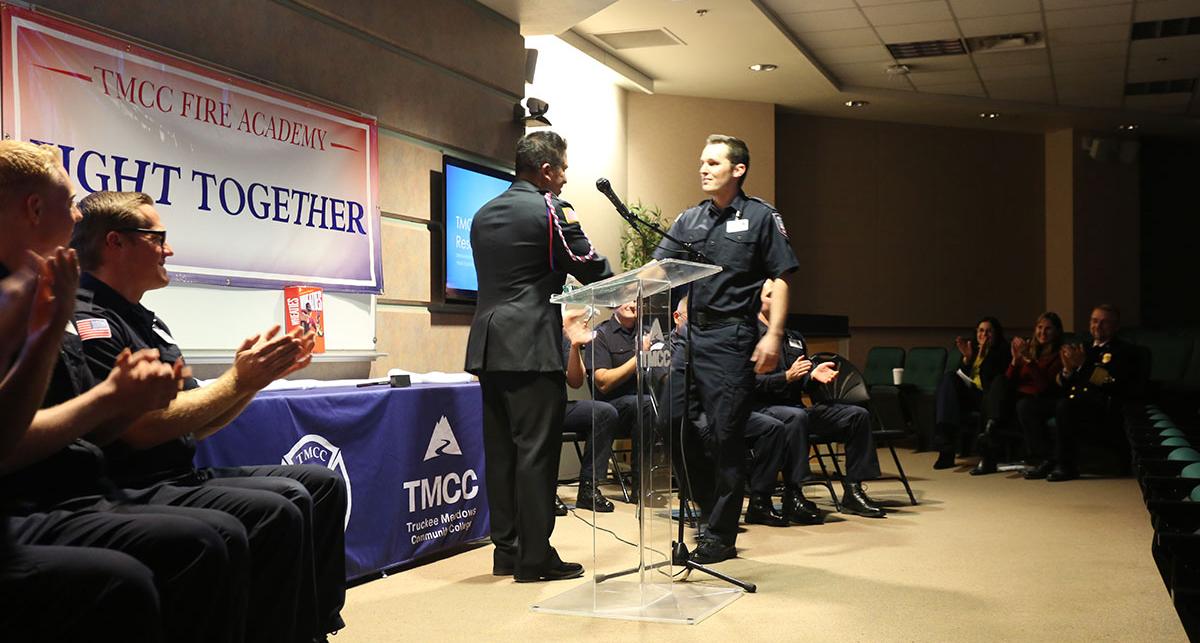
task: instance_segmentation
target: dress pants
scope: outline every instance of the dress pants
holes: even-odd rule
[[[534,575],[559,561],[549,542],[554,525],[554,502],[557,474],[561,450],[561,432],[566,402],[565,376],[563,372],[485,371],[480,374],[483,403],[483,426],[491,538],[497,550],[496,559],[511,559],[518,574]]]
[[[1049,418],[1053,417],[1057,400],[1050,396],[1019,396],[1016,402],[1016,415],[1024,437],[1025,459],[1028,464],[1037,465],[1052,458],[1053,452],[1051,430],[1046,424]]]
[[[153,574],[146,566],[125,553],[97,548],[17,545],[9,543],[0,547],[0,614],[0,628],[6,640],[15,642],[100,641],[157,642],[163,640],[160,607]]]
[[[162,638],[167,641],[241,641],[240,623],[245,606],[236,604],[237,570],[246,566],[245,532],[235,520],[221,513],[197,509],[142,512],[140,508],[114,504],[96,497],[72,499],[62,505],[87,508],[60,509],[9,518],[11,540],[18,545],[39,546],[43,545],[112,550],[131,556],[151,572],[160,603]],[[225,539],[214,525],[220,526],[234,543],[241,538],[240,560],[232,564]],[[144,616],[148,621],[129,625],[131,633],[145,632],[158,617],[153,611]],[[108,564],[127,566],[109,559]],[[75,640],[91,640],[86,636]]]
[[[1110,448],[1118,453],[1118,466],[1123,469],[1129,462],[1128,452],[1129,446],[1121,434],[1119,409],[1110,410],[1113,401],[1101,396],[1091,396],[1078,393],[1074,398],[1069,397],[1058,399],[1055,408],[1056,428],[1054,432],[1055,442],[1055,459],[1059,465],[1068,468],[1078,468],[1079,442],[1085,436],[1091,442]]]
[[[210,484],[234,487],[257,488],[280,493],[301,511],[305,525],[301,559],[306,562],[300,605],[300,632],[312,631],[316,637],[341,629],[345,625],[339,614],[345,602],[345,522],[348,499],[346,486],[338,474],[326,467],[317,465],[263,465],[257,466],[227,467],[204,469],[213,479]]]
[[[603,480],[612,452],[612,444],[619,417],[617,409],[607,402],[589,400],[567,401],[562,429],[564,433],[568,432],[583,436],[586,442],[581,462],[579,481],[591,484],[597,483],[595,472],[599,470]]]
[[[876,448],[870,426],[869,411],[856,405],[836,404],[818,404],[808,408],[789,405],[772,405],[761,408],[760,412],[781,420],[787,429],[788,445],[784,472],[787,483],[792,486],[799,486],[809,477],[808,446],[810,442],[841,442],[845,447],[846,468],[845,475],[846,482],[857,482],[878,478],[881,474]]]
[[[197,471],[186,477],[139,490],[125,490],[132,500],[145,505],[211,509],[231,515],[241,523],[248,537],[250,556],[249,596],[245,631],[247,642],[271,641],[286,642],[311,640],[313,631],[298,623],[302,581],[307,564],[301,562],[305,527],[302,513],[278,491],[228,486]],[[292,481],[277,479],[283,485]]]
[[[648,394],[644,394],[640,414],[636,393],[613,398],[605,401],[614,407],[618,413],[618,419],[615,435],[623,436],[627,435],[632,439],[631,470],[634,478],[640,481],[640,471],[649,470],[653,463],[646,462],[647,466],[643,468],[643,459],[648,457],[654,440],[654,416],[652,403]]]
[[[770,496],[774,492],[779,472],[784,462],[787,445],[784,425],[778,419],[759,413],[751,413],[746,423],[745,438],[750,450],[750,463],[748,472],[749,486],[752,493]]]
[[[745,430],[751,409],[751,400],[755,379],[751,357],[758,340],[757,322],[750,319],[729,324],[705,327],[698,324],[689,324],[689,333],[692,344],[692,372],[698,398],[712,428],[715,477],[714,501],[708,524],[708,533],[726,545],[735,545],[744,497],[746,470]]]
[[[961,432],[969,414],[974,411],[981,410],[983,393],[979,389],[966,385],[955,371],[944,375],[936,390],[935,397],[935,420],[934,449],[943,452],[958,452]]]

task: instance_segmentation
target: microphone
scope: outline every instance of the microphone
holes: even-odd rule
[[[610,183],[607,178],[599,178],[596,182],[596,188],[610,200],[619,215],[625,220],[630,221],[633,216],[622,201],[617,197],[613,191]]]

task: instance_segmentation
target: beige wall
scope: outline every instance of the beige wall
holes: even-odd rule
[[[773,203],[776,197],[776,147],[774,106],[770,104],[663,95],[648,95],[630,92],[628,99],[628,124],[627,137],[629,178],[626,199],[659,206],[663,212],[673,215],[703,200],[704,196],[699,187],[699,157],[708,134],[718,133],[736,136],[746,141],[751,152],[751,167],[745,186],[746,193]]]
[[[430,298],[430,234],[423,222],[430,218],[430,172],[441,169],[441,151],[511,165],[513,145],[523,130],[512,120],[512,107],[523,95],[524,41],[514,24],[470,1],[378,2],[371,0],[301,0],[287,4],[265,0],[208,0],[199,3],[176,0],[44,0],[35,4],[120,33],[246,77],[378,117],[379,125],[379,166],[386,292],[378,300],[376,349],[390,354],[372,366],[376,374],[392,366],[415,370],[461,370],[469,315],[431,315],[425,307]]]
[[[1011,325],[1029,326],[1043,308],[1045,299],[1043,137],[1036,135],[809,117],[781,110],[777,124],[778,148],[787,152],[780,155],[777,178],[778,202],[802,266],[791,308],[795,312],[849,316],[852,334],[850,359],[863,359],[869,346],[880,343],[908,346],[926,344],[949,345],[954,335],[969,330],[980,316],[994,315]]]
[[[1074,195],[1075,134],[1073,130],[1068,129],[1047,133],[1045,139],[1046,208],[1045,213],[1046,265],[1046,309],[1058,312],[1067,330],[1075,328],[1075,310]]]

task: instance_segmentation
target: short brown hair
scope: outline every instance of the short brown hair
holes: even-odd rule
[[[10,199],[24,197],[30,192],[51,183],[57,178],[63,166],[61,150],[53,145],[41,145],[15,140],[0,140],[0,202],[8,203]]]
[[[517,143],[515,158],[515,168],[517,173],[540,171],[542,165],[547,164],[555,168],[562,168],[567,147],[566,141],[557,133],[547,130],[543,130],[530,133],[522,137]]]
[[[81,270],[94,270],[102,264],[102,250],[108,232],[123,229],[144,227],[148,221],[138,209],[141,205],[154,205],[154,200],[148,195],[142,192],[126,192],[100,191],[87,196],[78,204],[83,217],[74,229],[70,245],[77,251]]]
[[[742,164],[746,167],[746,171],[742,176],[738,177],[738,184],[740,188],[744,182],[750,167],[750,155],[747,144],[741,139],[731,136],[716,134],[707,136],[706,145],[723,144],[728,148],[727,157],[730,161],[732,165]]]
[[[1111,304],[1103,303],[1094,307],[1093,310],[1101,310],[1113,316],[1119,325],[1121,317],[1119,308]]]

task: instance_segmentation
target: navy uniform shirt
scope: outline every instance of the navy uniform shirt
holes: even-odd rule
[[[75,325],[81,332],[83,350],[88,367],[96,378],[107,377],[121,351],[127,348],[133,351],[150,348],[159,349],[161,362],[173,364],[183,356],[171,335],[169,328],[150,311],[140,304],[130,302],[109,286],[86,271],[81,277],[75,312]],[[125,485],[139,485],[193,472],[192,460],[195,453],[195,440],[189,436],[173,439],[146,450],[136,450],[119,440],[105,449],[110,458],[114,478]],[[194,378],[188,378],[184,386],[185,391],[196,388],[200,385]]]
[[[627,330],[613,317],[597,325],[593,344],[593,348],[589,372],[594,373],[596,369],[610,369],[620,367],[635,356],[637,348],[636,326]],[[637,393],[636,373],[608,393],[602,393],[596,388],[596,398],[606,401],[627,395],[633,395]],[[585,355],[585,365],[587,360]]]
[[[759,292],[765,280],[778,278],[798,268],[799,263],[791,247],[781,218],[773,206],[739,192],[728,207],[720,210],[710,199],[684,211],[672,225],[669,235],[690,243],[714,263],[724,268],[721,272],[693,283],[691,290],[690,310],[730,317],[754,317],[760,308]],[[696,260],[687,249],[674,242],[664,238],[652,256],[657,259],[674,258]]]

